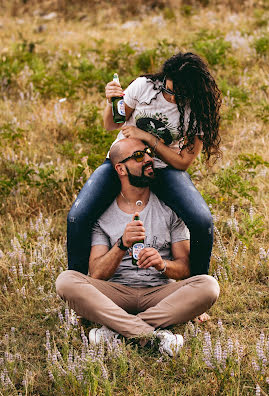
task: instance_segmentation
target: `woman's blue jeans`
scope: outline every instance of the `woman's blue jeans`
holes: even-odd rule
[[[176,212],[179,217],[183,220],[189,229],[190,233],[190,253],[191,275],[207,274],[208,272],[213,241],[213,223],[212,216],[208,207],[200,194],[194,186],[187,172],[167,167],[165,168],[156,170],[157,176],[156,181],[151,188],[156,195],[172,209]],[[113,201],[120,191],[120,182],[110,160],[106,159],[104,163],[98,168],[94,172],[81,190],[68,215],[67,222],[67,239],[68,261],[68,268],[74,270],[87,274],[91,244],[91,232],[92,226]]]

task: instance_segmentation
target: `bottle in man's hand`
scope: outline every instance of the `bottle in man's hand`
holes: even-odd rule
[[[133,265],[137,265],[138,257],[140,252],[144,247],[144,239],[137,241],[133,243],[132,248],[132,263]],[[134,220],[140,220],[139,215],[135,215]]]

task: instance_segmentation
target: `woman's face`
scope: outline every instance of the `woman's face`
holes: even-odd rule
[[[176,105],[176,101],[175,94],[173,94],[173,81],[168,79],[166,79],[165,83],[166,89],[170,92],[163,91],[164,98],[169,102],[171,103],[175,103]]]

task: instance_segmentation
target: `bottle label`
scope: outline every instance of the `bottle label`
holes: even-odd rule
[[[117,106],[118,112],[121,116],[125,116],[125,109],[124,100],[122,99],[118,101]]]
[[[138,260],[138,257],[140,252],[144,247],[144,243],[140,242],[133,244],[132,253],[133,259]]]

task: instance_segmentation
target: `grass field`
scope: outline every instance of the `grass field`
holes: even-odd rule
[[[269,261],[268,225],[269,221],[269,133],[269,4],[266,0],[241,4],[226,1],[218,5],[210,1],[156,2],[159,7],[153,8],[153,2],[138,2],[139,10],[111,2],[93,2],[94,8],[81,1],[75,8],[66,1],[51,2],[3,1],[0,17],[0,235],[0,395],[20,395],[265,395],[269,394],[269,301],[268,297]],[[66,250],[66,216],[77,194],[93,170],[100,165],[117,133],[104,131],[101,114],[105,105],[104,87],[117,71],[124,87],[140,74],[157,70],[164,60],[179,50],[197,52],[207,61],[223,95],[221,130],[223,157],[209,168],[201,155],[189,170],[193,181],[211,208],[215,221],[215,241],[210,273],[218,279],[221,289],[220,299],[210,311],[211,321],[202,324],[188,323],[172,329],[184,335],[186,342],[179,357],[173,359],[160,356],[156,347],[142,349],[131,342],[93,348],[87,342],[88,331],[94,325],[84,321],[81,327],[72,311],[55,295],[55,280],[60,272],[67,267]]]

